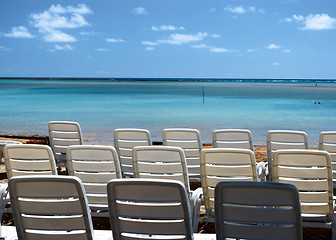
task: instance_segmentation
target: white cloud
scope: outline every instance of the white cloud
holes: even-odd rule
[[[261,8],[259,9],[253,6],[249,7],[244,7],[240,5],[241,6],[234,6],[236,7],[229,6],[225,7],[224,10],[232,13],[239,14],[254,13],[258,13],[262,14],[265,13],[265,10]]]
[[[210,37],[214,38],[218,38],[222,37],[218,34],[213,34],[211,35],[210,36]]]
[[[168,37],[154,41],[142,41],[141,44],[146,45],[150,48],[161,44],[179,45],[193,43],[195,44],[190,45],[191,48],[211,48],[211,46],[209,46],[203,43],[197,44],[195,43],[200,41],[207,37],[212,37],[216,38],[220,37],[220,36],[216,34],[210,35],[209,36],[207,32],[199,32],[195,34],[170,34]]]
[[[146,15],[150,13],[146,11],[144,7],[136,7],[138,8],[134,8],[132,11],[133,14],[140,15]]]
[[[212,47],[210,50],[210,52],[219,53],[223,53],[234,52],[238,52],[238,50],[228,49],[224,48]]]
[[[147,51],[152,51],[156,48],[152,47],[148,47],[144,49]]]
[[[44,11],[46,12],[44,12],[40,14],[32,14],[31,17],[31,23],[34,27],[39,28],[77,28],[85,26],[89,26],[89,24],[82,15],[78,14],[77,13],[70,16],[69,18],[61,15]]]
[[[336,29],[336,18],[331,17],[327,14],[311,14],[305,17],[301,15],[294,15],[290,18],[286,18],[281,20],[280,22],[286,22],[288,23],[295,22],[301,25],[300,29],[305,30],[321,30]]]
[[[157,42],[147,41],[142,41],[143,46],[144,45],[153,46],[159,45],[158,44]]]
[[[201,43],[203,44],[192,45],[189,47],[194,48],[209,48],[209,46],[205,44]]]
[[[203,38],[207,36],[207,33],[205,32],[200,32],[198,33],[193,35],[191,34],[171,34],[167,39],[163,39],[156,41],[161,44],[166,44],[179,45],[196,41],[200,41],[204,39]]]
[[[267,48],[268,49],[278,49],[282,47],[273,43],[271,44],[269,44]]]
[[[310,30],[318,30],[331,29],[335,29],[336,27],[336,20],[335,18],[331,18],[329,15],[325,14],[318,14],[314,15],[310,14],[310,15],[306,17],[304,30],[305,29]]]
[[[44,29],[40,31],[44,35],[43,37],[46,42],[74,42],[78,41],[74,37],[70,35],[55,29]]]
[[[273,62],[272,65],[274,66],[278,66],[280,64],[277,62]]]
[[[152,30],[155,31],[170,31],[185,30],[184,27],[180,26],[181,27],[177,27],[170,25],[163,25],[161,26],[152,26]]]
[[[57,6],[53,5],[49,8],[49,10],[50,12],[60,14],[70,13],[87,14],[92,13],[91,9],[89,8],[84,4],[78,4],[78,7],[69,6],[65,7],[63,7],[59,4],[55,5]]]
[[[68,44],[62,46],[60,45],[55,45],[55,49],[58,50],[73,50],[74,48],[74,47]]]
[[[119,38],[118,39],[114,38],[110,38],[106,39],[107,42],[114,43],[125,43],[126,41]]]
[[[73,29],[91,25],[86,21],[83,15],[92,13],[91,9],[84,4],[78,4],[77,7],[69,6],[64,7],[59,4],[57,5],[53,5],[47,10],[40,13],[34,13],[30,15],[30,24],[38,29],[43,36],[43,40],[50,42],[72,42],[76,41],[76,38],[68,34],[61,31],[61,29]]]
[[[284,49],[283,52],[286,53],[291,53],[291,51],[287,49]]]
[[[6,37],[17,38],[34,38],[34,36],[30,33],[26,27],[22,26],[17,26],[19,27],[13,27],[9,33],[2,34]]]
[[[306,18],[301,15],[294,15],[290,18],[286,18],[279,21],[282,22],[286,22],[290,23],[294,21],[301,22],[299,21],[304,21],[305,19]]]
[[[250,53],[255,52],[255,49],[249,49],[246,51]]]

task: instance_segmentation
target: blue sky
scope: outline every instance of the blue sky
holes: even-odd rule
[[[53,1],[49,0],[0,0],[0,77],[65,77],[176,78],[336,78],[336,0],[90,0],[86,1],[70,0]]]

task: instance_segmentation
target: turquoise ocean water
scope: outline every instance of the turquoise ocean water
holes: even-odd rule
[[[53,120],[63,120],[76,121],[80,123],[84,137],[95,143],[103,143],[112,144],[112,129],[124,127],[144,128],[150,131],[154,141],[161,141],[161,129],[172,127],[187,127],[199,129],[204,143],[211,143],[211,134],[214,129],[227,128],[241,128],[251,130],[255,145],[266,145],[266,132],[271,129],[280,129],[299,130],[307,132],[311,147],[317,146],[319,133],[326,130],[336,130],[336,81],[300,80],[249,80],[243,81],[233,80],[217,81],[213,80],[193,81],[82,81],[39,81],[31,80],[0,80],[0,134],[26,135],[31,134],[47,135],[47,122]]]

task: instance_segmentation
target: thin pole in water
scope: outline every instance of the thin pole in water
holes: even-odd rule
[[[204,91],[204,87],[202,87],[202,93],[203,99],[203,103],[205,103],[205,98]]]

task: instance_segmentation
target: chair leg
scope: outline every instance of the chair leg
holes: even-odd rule
[[[5,209],[7,202],[8,185],[6,184],[1,184],[0,187],[0,225],[2,220],[2,219],[4,211],[5,211]]]
[[[192,208],[193,208],[192,213],[193,232],[196,233],[198,232],[198,227],[200,215],[200,208],[202,200],[202,197],[203,193],[201,188],[197,189],[196,189],[192,196],[193,205]]]
[[[331,224],[332,238],[334,240],[336,240],[336,222],[334,222]]]

